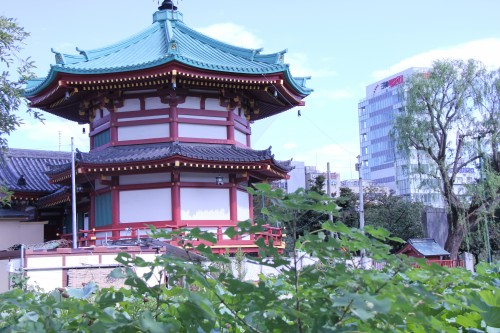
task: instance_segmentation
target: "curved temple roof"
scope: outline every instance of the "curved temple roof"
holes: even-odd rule
[[[312,91],[304,85],[307,78],[295,78],[291,76],[288,65],[284,63],[284,51],[271,54],[261,54],[262,49],[248,49],[234,46],[215,40],[192,29],[183,23],[182,14],[175,10],[165,9],[157,11],[153,16],[153,24],[145,30],[119,43],[98,49],[88,51],[77,49],[80,54],[72,55],[55,52],[56,64],[52,66],[48,75],[45,79],[36,79],[29,82],[26,91],[27,96],[35,95],[47,87],[55,80],[58,73],[79,74],[96,74],[115,73],[152,68],[175,61],[193,67],[206,70],[229,73],[265,76],[272,73],[283,73],[286,80],[297,92],[305,97]]]
[[[150,144],[124,146],[108,147],[102,150],[89,153],[77,152],[76,157],[78,165],[91,165],[95,166],[112,165],[153,161],[157,161],[176,156],[200,161],[215,162],[247,163],[272,161],[272,164],[283,171],[288,172],[292,169],[289,161],[281,161],[275,160],[270,148],[265,150],[256,150],[244,148],[240,148],[233,145],[213,144],[194,144],[174,142]],[[47,174],[54,175],[66,171],[70,169],[70,164],[64,164],[56,167],[48,171]]]
[[[6,152],[0,153],[0,178],[9,190],[19,192],[29,192],[38,193],[51,192],[58,189],[60,185],[50,184],[48,178],[45,172],[50,170],[50,166],[61,166],[69,163],[71,159],[71,153],[67,152],[47,151],[43,151],[23,149],[15,149],[11,148]]]

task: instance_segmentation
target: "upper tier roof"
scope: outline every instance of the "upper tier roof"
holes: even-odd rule
[[[117,73],[148,69],[169,63],[176,62],[199,69],[228,73],[265,76],[272,73],[283,73],[286,80],[299,94],[306,96],[312,91],[305,86],[305,78],[295,78],[291,76],[288,65],[284,63],[284,51],[271,54],[261,54],[262,49],[250,49],[233,46],[216,40],[193,30],[183,23],[182,14],[174,9],[162,9],[153,14],[153,24],[145,30],[125,40],[109,46],[93,50],[81,50],[77,48],[78,54],[71,55],[54,51],[56,59],[56,64],[51,66],[48,76],[44,79],[36,79],[29,82],[26,91],[27,96],[34,96],[50,85],[56,78],[59,73],[88,75],[93,74]]]

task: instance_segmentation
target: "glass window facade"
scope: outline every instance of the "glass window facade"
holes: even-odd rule
[[[401,93],[405,77],[412,75],[417,69],[412,68],[372,84],[366,87],[366,98],[359,102],[358,108],[361,160],[363,161],[362,178],[387,186],[398,194],[407,196],[412,199],[421,201],[428,205],[440,206],[440,196],[434,183],[429,189],[431,184],[425,182],[412,176],[411,168],[412,158],[407,156],[402,152],[396,152],[393,129],[395,119],[404,106],[404,101]]]

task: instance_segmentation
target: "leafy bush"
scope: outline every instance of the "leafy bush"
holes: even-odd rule
[[[367,227],[364,233],[341,224],[324,221],[321,230],[299,237],[293,246],[293,252],[290,258],[278,254],[274,247],[259,240],[261,258],[253,258],[263,265],[280,269],[280,273],[273,276],[260,276],[258,281],[243,281],[217,268],[229,261],[227,257],[212,254],[208,247],[201,245],[196,249],[211,261],[211,265],[202,265],[165,256],[158,256],[153,263],[122,253],[116,259],[126,267],[114,271],[112,276],[126,278],[127,289],[98,289],[91,285],[80,291],[57,290],[50,293],[43,293],[14,290],[0,295],[0,332],[306,332],[493,332],[500,327],[500,292],[499,265],[479,265],[475,274],[462,269],[448,269],[418,261],[419,269],[413,268],[408,258],[391,255],[389,246],[385,244],[388,240],[396,241],[385,230]],[[332,204],[310,206],[303,196],[275,191],[264,185],[258,185],[257,193],[265,195],[273,203],[262,212],[270,218],[293,225],[295,216],[305,209],[323,212],[333,208]],[[246,221],[239,224],[239,233],[257,232],[262,229],[262,220],[252,224]],[[162,283],[148,284],[147,280],[154,280],[158,268],[169,275],[168,286]],[[191,237],[214,242],[213,235],[195,229],[190,232]],[[363,252],[378,265],[378,269],[367,269],[367,260],[357,260],[356,255]],[[131,266],[151,268],[144,276],[137,276]],[[306,256],[315,259],[315,264],[303,266],[300,261]],[[165,233],[160,231],[157,237],[166,237]]]

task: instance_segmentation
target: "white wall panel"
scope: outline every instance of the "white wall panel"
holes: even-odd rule
[[[221,111],[227,112],[226,107],[221,106],[220,103],[219,99],[211,98],[207,98],[205,101],[205,108],[206,110]]]
[[[148,125],[128,126],[118,127],[118,141],[137,140],[145,139],[164,138],[169,137],[170,133],[169,124],[168,123],[164,124],[152,124]]]
[[[180,106],[177,106],[181,108],[200,109],[201,99],[202,98],[196,97],[186,97],[186,99],[184,103],[178,105]]]
[[[162,119],[167,119],[170,117],[167,115],[157,115],[155,116],[142,116],[138,117],[122,118],[118,119],[118,122],[125,122],[141,120],[145,120]]]
[[[216,139],[227,140],[227,131],[226,126],[211,125],[195,124],[184,124],[180,123],[179,126],[179,137],[198,138],[203,138]]]
[[[230,220],[230,212],[229,189],[211,189],[189,188],[181,188],[181,220]]]
[[[140,100],[138,99],[125,99],[124,101],[124,105],[116,110],[119,112],[135,111],[139,111],[141,109],[140,104]]]
[[[171,182],[171,173],[152,173],[150,174],[125,175],[119,177],[119,185],[142,184],[146,184],[166,182]]]
[[[211,183],[215,184],[215,180],[216,176],[222,176],[224,182],[228,182],[230,176],[226,173],[216,173],[218,174],[211,173],[207,174],[207,173],[184,172],[180,174],[180,181],[183,182],[204,182]]]
[[[163,221],[172,219],[171,194],[170,188],[166,188],[162,189],[148,189],[142,190],[120,191],[119,195],[120,215],[120,223],[140,222]]]
[[[155,109],[169,108],[168,104],[163,104],[161,101],[160,97],[150,97],[145,99],[145,108],[146,110]]]
[[[179,119],[193,119],[208,120],[212,120],[225,121],[226,119],[225,115],[221,114],[221,117],[204,116],[190,115],[179,115]]]
[[[237,220],[240,221],[244,221],[249,219],[250,217],[250,207],[249,194],[246,192],[238,190],[237,193]]]
[[[246,146],[247,144],[247,135],[244,133],[240,131],[235,128],[234,132],[235,140],[236,141]]]

